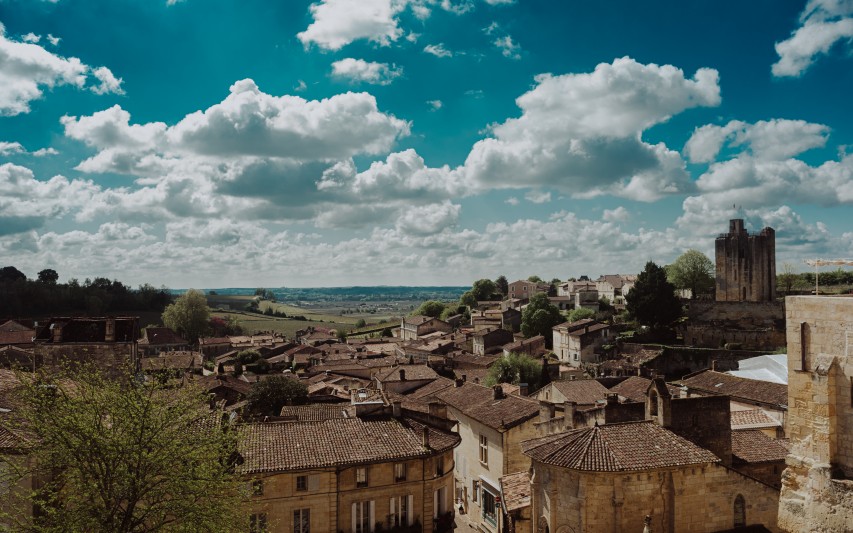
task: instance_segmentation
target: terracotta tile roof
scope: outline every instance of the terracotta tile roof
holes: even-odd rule
[[[407,398],[414,399],[420,399],[429,400],[436,394],[454,385],[454,381],[444,377],[439,376],[438,378],[406,395]]]
[[[647,378],[639,376],[632,376],[609,389],[610,391],[619,395],[631,401],[638,402],[646,402],[646,393],[651,382],[651,380]],[[667,384],[667,388],[673,397],[677,397],[680,391],[678,387]]]
[[[539,411],[539,405],[537,401],[510,395],[505,395],[502,399],[494,400],[492,388],[468,382],[459,387],[454,387],[443,390],[435,395],[439,400],[443,401],[463,414],[485,425],[498,430],[508,429],[524,422],[538,415]]]
[[[208,337],[199,339],[199,344],[203,346],[206,345],[211,345],[226,344],[230,345],[231,341],[228,337]]]
[[[186,351],[175,351],[162,354],[157,357],[148,357],[140,359],[141,367],[142,370],[185,369],[200,368],[202,364],[202,354],[196,352]]]
[[[345,418],[344,413],[344,409],[345,405],[337,404],[311,404],[313,405],[291,406],[284,406],[281,411],[280,417],[292,417],[297,421],[301,421],[306,422],[339,419]]]
[[[243,427],[239,450],[245,461],[237,470],[242,474],[306,469],[383,462],[429,456],[449,450],[458,445],[460,441],[459,435],[428,427],[429,449],[423,446],[422,439],[424,425],[412,419],[384,417],[333,419],[314,422],[294,422],[255,424],[248,424]]]
[[[735,461],[739,461],[747,463],[754,463],[784,461],[789,452],[786,445],[770,437],[758,429],[748,429],[742,430],[732,431],[732,454]]]
[[[398,361],[397,355],[389,355],[384,357],[358,358],[358,364],[367,368],[388,367],[395,365]]]
[[[565,322],[557,325],[552,329],[557,329],[564,330],[568,332],[572,332],[580,329],[581,330],[586,326],[596,323],[595,319],[588,318],[586,319],[582,319],[572,322]]]
[[[781,427],[782,424],[759,409],[752,410],[731,411],[731,426],[733,430],[777,427]]]
[[[613,472],[634,471],[696,464],[715,463],[721,461],[715,455],[651,421],[641,421],[584,428],[522,442],[522,451],[534,460],[561,467],[577,470],[599,472]]]
[[[432,317],[421,315],[413,315],[404,318],[404,323],[414,325],[420,325],[425,323],[433,319]]]
[[[503,504],[507,512],[530,506],[531,502],[531,495],[530,476],[529,472],[525,471],[502,476],[500,479],[501,490],[503,497]]]
[[[562,394],[566,397],[566,401],[573,401],[578,404],[585,405],[595,404],[599,400],[604,400],[609,390],[594,379],[579,379],[577,380],[567,380],[555,381],[550,384]]]
[[[32,344],[35,336],[35,331],[33,328],[29,328],[13,320],[9,320],[0,325],[0,345],[5,344]]]
[[[151,346],[164,345],[179,345],[188,344],[188,342],[175,332],[169,328],[165,327],[149,327],[144,329],[143,337],[138,343]]]
[[[375,378],[381,382],[391,382],[417,380],[433,380],[438,378],[439,376],[433,369],[425,365],[398,365],[398,366],[387,368],[376,373]],[[400,375],[401,370],[404,373],[405,379],[402,379]]]
[[[743,399],[767,404],[780,407],[787,408],[788,400],[788,385],[739,377],[710,370],[707,370],[688,376],[680,381],[691,389],[711,394],[727,395],[734,399]]]
[[[465,353],[459,353],[452,356],[452,363],[455,368],[460,368],[473,366],[487,368],[496,362],[501,357],[486,355],[481,356]]]

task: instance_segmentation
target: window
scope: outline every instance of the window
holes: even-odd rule
[[[472,501],[476,503],[478,501],[479,485],[479,481],[473,479],[472,484]]]
[[[438,517],[447,513],[447,492],[446,487],[442,487],[435,491],[433,497],[434,517]]]
[[[356,487],[368,487],[368,476],[367,467],[356,467]]]
[[[413,524],[413,495],[404,495],[390,498],[390,513],[388,519],[388,524],[389,528],[397,526],[409,526]]]
[[[263,480],[255,480],[251,482],[251,494],[254,496],[259,496],[263,495]]]
[[[375,510],[374,501],[369,501],[354,502],[352,505],[352,533],[372,533],[374,529],[374,514]]]
[[[307,480],[307,476],[303,475],[299,476],[296,476],[296,491],[306,491],[308,487],[306,486],[308,485]]]
[[[435,474],[436,476],[440,476],[444,475],[444,462],[443,457],[436,457],[434,461],[435,463]]]
[[[484,488],[482,491],[482,516],[484,520],[493,526],[497,526],[496,503],[495,496]]]
[[[310,533],[310,509],[298,509],[293,511],[293,533]]]
[[[394,477],[396,482],[406,481],[407,468],[405,463],[395,463],[394,468]]]
[[[250,533],[262,533],[267,531],[267,517],[266,513],[259,513],[250,515],[250,520],[249,529]]]
[[[734,527],[746,527],[745,505],[745,501],[742,495],[738,494],[734,501]]]
[[[488,463],[488,441],[486,436],[481,434],[479,438],[479,459],[482,464],[487,465]]]

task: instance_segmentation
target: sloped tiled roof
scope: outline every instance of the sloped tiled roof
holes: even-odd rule
[[[547,464],[577,470],[599,472],[614,472],[633,471],[698,464],[715,463],[721,461],[715,455],[651,421],[641,421],[584,428],[522,442],[522,451],[533,459]]]
[[[0,344],[31,344],[35,335],[35,331],[33,328],[29,328],[13,320],[9,320],[0,325]]]
[[[503,496],[503,502],[505,509],[509,512],[526,507],[530,506],[531,502],[531,497],[530,474],[526,471],[505,475],[500,478],[501,491]]]
[[[178,345],[187,344],[187,341],[171,329],[166,327],[149,327],[145,329],[143,340],[142,338],[139,343],[153,346],[162,345]]]
[[[404,371],[405,381],[414,380],[425,380],[436,379],[440,376],[433,369],[425,365],[400,365],[378,371],[375,376],[378,381],[383,382],[390,382],[403,381],[400,375],[400,371]]]
[[[423,446],[422,439],[424,424],[409,418],[378,417],[366,418],[333,419],[314,422],[294,422],[245,424],[238,450],[245,461],[237,468],[241,474],[294,470],[373,463],[429,456],[452,449],[460,442],[459,435],[428,427],[429,449]]]
[[[738,377],[711,370],[706,370],[686,377],[680,382],[692,389],[713,394],[727,395],[735,399],[744,399],[787,408],[788,400],[788,385]]]
[[[444,377],[438,377],[438,378],[406,395],[407,398],[418,400],[429,400],[436,394],[454,385],[454,381]]]
[[[748,463],[754,463],[778,461],[784,461],[789,452],[787,446],[777,440],[770,437],[758,429],[747,429],[743,430],[732,431],[732,454],[735,459]]]
[[[555,381],[550,384],[566,397],[566,401],[572,401],[578,404],[585,405],[595,404],[599,400],[604,400],[609,390],[594,379],[580,379],[578,380],[567,380]]]
[[[404,322],[407,324],[420,325],[429,321],[433,319],[433,317],[426,316],[422,315],[413,315],[404,318]]]
[[[731,426],[733,430],[744,429],[751,429],[777,427],[781,427],[781,423],[769,416],[760,409],[753,410],[731,411]]]
[[[616,393],[621,396],[631,401],[638,402],[644,402],[646,399],[646,393],[651,382],[651,380],[647,378],[639,376],[632,376],[610,388],[610,392]],[[678,387],[667,384],[670,394],[674,397],[678,396],[679,391]]]
[[[296,420],[305,422],[320,421],[345,418],[344,413],[345,406],[338,404],[312,404],[314,405],[291,406],[284,406],[281,410],[280,416],[285,417],[292,417]]]
[[[492,388],[466,382],[462,386],[449,388],[439,392],[435,396],[467,416],[485,425],[498,430],[510,428],[538,415],[539,409],[538,402],[517,396],[505,395],[502,399],[494,400]]]

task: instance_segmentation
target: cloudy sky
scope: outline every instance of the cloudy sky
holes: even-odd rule
[[[100,276],[177,287],[467,284],[480,277],[559,277],[638,272],[648,259],[665,264],[692,246],[712,255],[714,238],[732,218],[745,218],[750,230],[769,225],[777,230],[777,260],[804,268],[803,259],[853,257],[853,0],[596,2],[541,0],[69,0],[0,0],[0,259],[33,277],[41,268],[55,268],[62,279]]]

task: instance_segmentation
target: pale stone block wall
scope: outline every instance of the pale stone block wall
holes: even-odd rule
[[[547,521],[550,532],[571,531],[643,531],[643,520],[646,515],[652,516],[652,531],[668,533],[703,533],[733,528],[734,522],[734,502],[738,495],[744,498],[747,524],[761,524],[775,532],[778,503],[778,493],[770,487],[720,465],[711,464],[671,469],[652,470],[633,473],[606,473],[582,472],[536,463],[533,484],[533,515]],[[537,522],[533,528],[544,529]]]
[[[791,454],[787,457],[780,502],[779,525],[786,531],[809,531],[820,532],[849,531],[853,522],[853,399],[853,298],[805,296],[786,298],[789,383],[788,434],[792,440]]]

